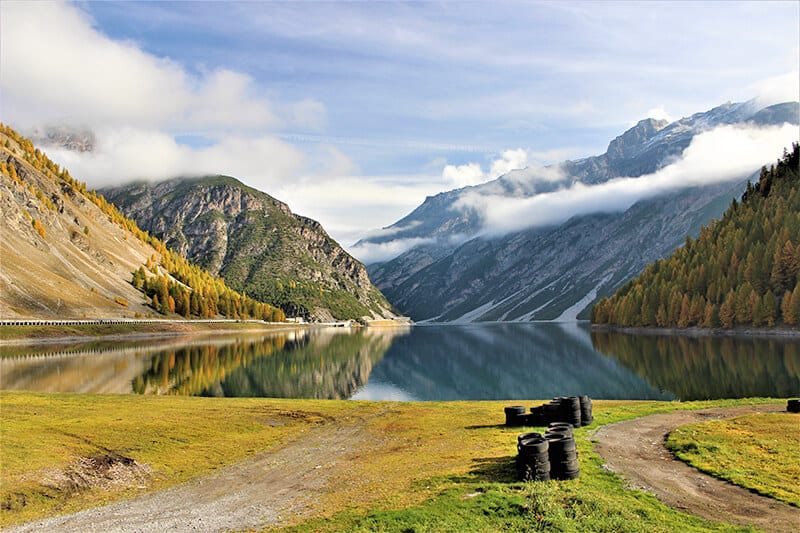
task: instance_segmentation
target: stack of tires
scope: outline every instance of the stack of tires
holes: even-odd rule
[[[800,399],[789,399],[787,403],[787,411],[791,413],[800,413]]]
[[[575,427],[587,426],[593,422],[592,403],[590,397],[585,395],[580,397],[576,396],[555,398],[548,403],[530,408],[530,413],[526,415],[524,406],[511,406],[505,408],[506,426],[529,426],[538,427],[545,426],[553,422],[566,422]]]
[[[579,397],[580,408],[581,412],[581,426],[587,426],[593,422],[592,405],[591,399],[586,395]]]
[[[569,480],[579,478],[579,471],[577,455],[577,450],[573,432],[573,426],[568,423],[555,422],[550,424],[545,434],[545,438],[548,442],[548,456],[550,464],[550,475],[551,479],[562,480]]]
[[[571,397],[563,397],[559,399],[559,408],[558,422],[566,422],[572,425],[572,427],[581,427],[582,423],[582,411],[579,397],[575,396]]]
[[[523,406],[510,406],[504,408],[506,419],[505,426],[516,427],[526,425],[527,421],[526,408]]]
[[[516,467],[518,478],[523,481],[547,481],[551,479],[551,466],[549,458],[549,441],[538,433],[526,433],[518,436]]]

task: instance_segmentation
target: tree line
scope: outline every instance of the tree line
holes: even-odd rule
[[[772,327],[781,324],[792,326],[800,324],[800,213],[800,145],[793,143],[791,153],[785,150],[782,158],[768,168],[763,166],[757,184],[749,183],[740,201],[734,199],[721,219],[703,228],[696,239],[687,237],[685,245],[666,258],[649,265],[644,272],[619,289],[612,297],[600,299],[591,311],[592,323],[639,327],[673,327],[732,328],[736,326]]]

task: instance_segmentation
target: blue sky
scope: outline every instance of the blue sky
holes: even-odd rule
[[[486,180],[518,166],[549,163],[603,152],[609,140],[644,116],[676,119],[726,102],[761,97],[768,101],[798,97],[800,50],[800,2],[410,2],[225,2],[139,2],[21,3],[4,0],[0,20],[2,120],[27,132],[46,125],[66,123],[92,129],[98,134],[98,154],[83,156],[53,152],[79,176],[98,186],[137,178],[163,178],[172,174],[229,173],[287,202],[295,211],[318,219],[346,245],[368,230],[393,223],[432,193]]]

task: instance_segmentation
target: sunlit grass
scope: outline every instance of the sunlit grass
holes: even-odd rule
[[[667,440],[667,445],[678,458],[703,471],[754,491],[800,507],[800,415],[786,412],[748,415],[726,420],[715,420],[688,425],[672,431]]]
[[[294,516],[297,531],[676,531],[741,531],[733,526],[713,524],[668,508],[646,493],[627,490],[620,479],[602,468],[602,460],[592,451],[591,432],[600,425],[659,412],[751,403],[776,403],[769,400],[749,400],[702,402],[595,401],[595,424],[576,430],[580,456],[581,478],[571,482],[521,483],[515,480],[513,461],[517,434],[524,429],[504,427],[503,407],[510,402],[429,402],[413,403],[52,394],[0,393],[0,467],[2,471],[0,502],[12,503],[0,512],[0,524],[5,525],[78,510],[179,483],[296,438],[321,423],[333,428],[346,424],[365,427],[360,440],[347,448],[338,468],[331,468],[328,491],[317,499],[312,520]],[[66,468],[77,459],[111,450],[153,468],[153,475],[145,488],[67,493],[41,486],[42,473]],[[25,495],[26,506],[13,505],[19,494]]]
[[[14,393],[2,392],[0,400],[0,526],[90,507],[147,490],[153,490],[175,484],[233,463],[344,413],[353,415],[371,406],[344,401],[305,401],[142,396]],[[93,490],[71,494],[44,486],[39,482],[52,472],[64,470],[81,458],[109,453],[119,454],[149,466],[153,473],[146,488],[128,487],[112,492]]]
[[[728,400],[711,402],[594,401],[595,424],[576,430],[581,473],[580,479],[568,482],[522,483],[516,481],[514,463],[516,436],[526,428],[507,428],[503,426],[503,407],[509,402],[466,402],[398,404],[385,416],[371,421],[369,430],[375,438],[388,440],[389,446],[358,455],[349,467],[333,484],[338,488],[321,502],[321,516],[291,527],[289,531],[315,532],[320,531],[434,531],[473,532],[496,531],[745,531],[749,529],[725,524],[716,524],[666,507],[649,494],[628,490],[617,476],[606,471],[599,456],[592,451],[591,432],[600,425],[660,412],[763,402],[759,400]]]

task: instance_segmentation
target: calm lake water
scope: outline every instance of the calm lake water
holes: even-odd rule
[[[787,397],[800,395],[800,338],[679,337],[592,332],[582,324],[484,324],[456,326],[421,326],[401,328],[317,329],[250,335],[150,339],[136,342],[105,341],[83,344],[0,347],[0,389],[58,392],[166,394],[240,397],[343,398],[382,400],[544,399],[556,396],[587,394],[595,399],[710,399],[761,396]]]

